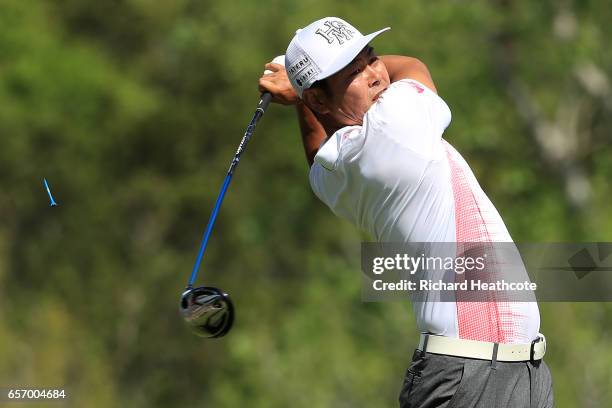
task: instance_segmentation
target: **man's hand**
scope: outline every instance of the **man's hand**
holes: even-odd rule
[[[269,92],[273,97],[272,102],[273,102],[285,105],[295,105],[300,100],[297,94],[294,90],[288,78],[287,74],[283,65],[272,62],[270,62],[265,65],[265,70],[272,71],[271,73],[264,74],[259,80],[259,88],[260,92]]]

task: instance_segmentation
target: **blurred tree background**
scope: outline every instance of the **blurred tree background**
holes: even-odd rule
[[[188,333],[178,314],[178,300],[193,265],[201,237],[229,162],[258,100],[257,83],[265,62],[284,51],[295,30],[324,15],[341,15],[365,33],[390,25],[393,30],[375,41],[378,53],[415,55],[428,64],[440,93],[453,110],[453,121],[445,136],[464,155],[505,220],[514,239],[521,242],[612,241],[611,189],[612,61],[612,8],[607,0],[383,1],[254,1],[50,0],[1,0],[0,11],[0,386],[66,387],[71,396],[65,407],[176,407],[180,406],[259,407],[397,407],[397,396],[418,336],[409,303],[361,303],[360,242],[369,238],[332,215],[309,190],[308,171],[292,109],[273,105],[261,122],[230,187],[208,249],[198,282],[220,287],[232,294],[238,313],[234,331],[222,340],[204,341]],[[612,304],[601,303],[541,303],[542,330],[550,341],[546,360],[552,371],[558,407],[603,407],[612,402]],[[60,206],[50,209],[42,178],[46,177]]]

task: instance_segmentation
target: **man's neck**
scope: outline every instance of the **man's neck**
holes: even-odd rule
[[[325,131],[327,140],[330,137],[340,129],[348,125],[340,124],[335,120],[326,115],[317,115],[318,120],[322,125]]]

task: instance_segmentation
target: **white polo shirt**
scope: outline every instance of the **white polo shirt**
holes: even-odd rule
[[[405,79],[392,83],[364,116],[363,126],[348,126],[337,131],[320,147],[310,171],[310,181],[313,191],[335,214],[348,220],[358,227],[368,232],[379,242],[512,242],[503,220],[476,180],[471,170],[459,153],[441,137],[451,121],[451,112],[446,103],[434,92],[416,80]],[[537,338],[540,322],[537,302],[436,302],[432,300],[413,304],[419,330],[448,336],[504,343],[523,343]]]

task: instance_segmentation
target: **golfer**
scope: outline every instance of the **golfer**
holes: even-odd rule
[[[336,17],[326,17],[298,30],[287,48],[284,65],[269,63],[264,67],[271,72],[260,77],[259,90],[272,93],[274,102],[296,107],[302,139],[310,169],[309,177],[312,190],[335,214],[348,220],[381,242],[512,242],[503,220],[478,183],[464,159],[442,136],[451,121],[451,111],[439,94],[427,68],[419,59],[403,56],[377,56],[370,42],[389,27],[364,36],[348,22]],[[553,407],[551,374],[543,359],[547,340],[539,333],[540,319],[537,302],[463,302],[459,297],[453,302],[413,302],[420,339],[405,377],[399,398],[401,407]]]

